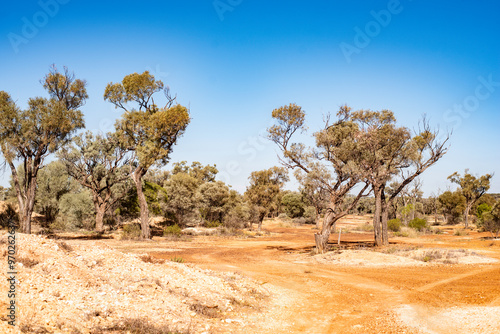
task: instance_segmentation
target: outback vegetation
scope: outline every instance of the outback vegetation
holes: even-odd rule
[[[251,172],[245,192],[240,193],[218,179],[219,170],[216,165],[171,160],[174,147],[182,138],[191,121],[190,110],[179,104],[168,86],[148,72],[127,74],[119,83],[109,83],[104,90],[104,99],[123,112],[116,122],[114,131],[107,133],[85,132],[84,115],[80,109],[88,99],[85,80],[79,79],[66,67],[60,72],[54,65],[41,82],[48,96],[28,99],[26,109],[21,109],[8,92],[0,91],[0,148],[5,165],[11,172],[10,186],[0,188],[0,224],[3,229],[14,221],[30,244],[29,251],[23,251],[20,263],[43,284],[51,285],[51,269],[59,277],[78,275],[72,268],[80,268],[98,282],[104,275],[120,292],[147,291],[149,295],[145,305],[151,306],[166,293],[183,311],[183,329],[166,325],[153,326],[148,319],[125,319],[93,322],[92,317],[112,318],[113,312],[120,314],[128,308],[122,305],[113,310],[90,310],[84,323],[96,332],[117,331],[188,332],[191,325],[185,315],[217,320],[216,329],[224,317],[260,311],[272,293],[240,277],[214,274],[187,266],[189,262],[205,265],[241,267],[269,279],[274,279],[263,267],[278,263],[287,279],[297,279],[296,268],[314,280],[318,295],[328,295],[329,302],[335,303],[337,292],[325,293],[325,283],[343,276],[324,269],[323,264],[393,266],[461,265],[471,261],[493,263],[468,249],[457,250],[453,241],[465,245],[463,239],[486,243],[493,248],[500,233],[500,194],[487,193],[494,174],[476,175],[466,169],[463,175],[455,171],[447,178],[455,190],[438,191],[425,198],[422,189],[426,171],[443,159],[450,148],[451,134],[440,135],[424,117],[410,128],[398,125],[395,114],[389,110],[355,110],[344,104],[334,116],[326,115],[323,126],[313,133],[314,145],[309,147],[299,139],[307,132],[306,113],[301,106],[291,103],[272,110],[273,123],[267,130],[267,138],[277,146],[280,165]],[[364,279],[386,291],[391,290],[376,279],[382,274],[367,270],[347,279],[356,281],[355,288],[366,286]],[[148,278],[124,278],[112,270],[121,263],[148,273]],[[113,248],[139,254],[129,257],[96,244],[88,245],[84,239],[99,239]],[[185,281],[185,271],[205,284],[203,298],[192,295],[201,288]],[[96,293],[101,293],[99,283],[79,282]],[[68,239],[68,243],[46,240],[33,234]],[[44,330],[25,322],[25,332]],[[449,248],[436,249],[426,244],[443,242]],[[161,251],[142,253],[152,243]],[[58,261],[65,261],[62,270],[49,265]],[[205,323],[200,320],[193,324],[200,333]],[[296,190],[287,190],[287,183],[296,180]],[[326,307],[320,305],[310,311],[323,313]],[[163,313],[154,311],[153,320],[161,319]],[[58,300],[65,299],[61,292],[52,292]],[[428,246],[413,246],[415,238]],[[54,254],[44,255],[48,248],[55,249]],[[171,285],[165,276],[170,274],[175,284]],[[294,281],[292,286],[302,286],[304,281]],[[373,321],[378,304],[370,312]],[[200,247],[189,244],[194,239]],[[422,284],[418,289],[432,289]],[[83,259],[88,253],[92,260]]]

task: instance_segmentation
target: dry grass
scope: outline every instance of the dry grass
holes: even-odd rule
[[[16,262],[21,263],[24,267],[29,268],[31,268],[39,264],[39,261],[35,259],[31,258],[23,257],[17,257],[16,260]]]
[[[161,264],[165,262],[166,261],[162,259],[158,259],[153,257],[149,255],[144,255],[139,257],[143,262],[157,264]]]
[[[220,314],[219,315],[218,309],[217,311],[218,306],[209,306],[198,303],[197,303],[190,305],[190,310],[191,310],[200,315],[202,315],[209,318],[218,318]]]
[[[89,333],[94,334],[117,333],[141,334],[145,333],[152,334],[181,334],[188,333],[191,331],[180,331],[176,329],[171,328],[171,326],[166,324],[160,325],[155,325],[151,323],[148,319],[144,318],[130,318],[118,322],[110,326],[98,326],[91,329]]]

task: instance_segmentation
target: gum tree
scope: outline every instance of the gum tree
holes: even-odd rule
[[[280,159],[285,167],[302,171],[312,180],[328,192],[329,200],[321,231],[315,234],[315,241],[317,250],[320,254],[326,251],[329,237],[332,229],[338,220],[348,214],[349,210],[355,207],[360,198],[368,194],[369,184],[365,182],[365,171],[359,167],[363,156],[358,139],[360,135],[358,125],[351,120],[351,109],[347,106],[342,106],[337,114],[339,120],[331,125],[329,117],[326,119],[324,128],[314,134],[316,141],[316,149],[307,148],[303,143],[291,143],[292,136],[298,131],[305,131],[305,113],[299,105],[289,104],[273,110],[272,116],[277,123],[268,129],[269,139],[276,143],[281,152]],[[344,205],[345,196],[360,183],[353,200],[348,205]]]
[[[465,208],[463,213],[464,217],[465,228],[468,228],[468,218],[469,212],[471,208],[476,202],[490,187],[490,181],[493,175],[491,174],[486,174],[478,178],[473,175],[469,173],[468,169],[466,169],[463,178],[457,171],[448,177],[448,178],[452,183],[456,183],[460,188],[459,190],[465,199]]]
[[[50,98],[38,97],[28,99],[28,108],[24,110],[17,106],[8,93],[0,90],[0,147],[5,160],[11,171],[19,207],[20,226],[23,233],[31,233],[31,218],[34,207],[37,185],[37,179],[39,171],[44,165],[44,159],[68,143],[76,130],[84,127],[83,114],[79,109],[88,97],[85,86],[87,82],[76,78],[66,67],[61,73],[53,66],[50,71],[41,81]],[[23,166],[23,175],[18,175],[16,167],[17,162]]]
[[[141,74],[135,73],[128,75],[119,83],[109,83],[105,89],[104,98],[125,112],[116,124],[117,133],[127,149],[133,152],[133,159],[134,167],[131,173],[131,177],[136,186],[140,209],[141,225],[141,237],[148,240],[151,236],[149,222],[149,209],[143,190],[142,180],[149,168],[156,164],[162,166],[168,163],[170,155],[178,139],[184,132],[190,121],[188,108],[176,103],[176,98],[170,95],[169,88],[164,86],[163,82],[156,79],[147,70]],[[154,103],[153,94],[163,91],[166,98],[166,103],[162,108]]]
[[[258,222],[258,231],[261,231],[262,224],[263,220],[270,211],[275,203],[279,200],[279,196],[283,189],[284,184],[288,181],[288,177],[286,169],[281,167],[272,167],[266,170],[256,171],[252,172],[249,178],[250,184],[247,188],[245,195],[249,202],[257,207],[259,213]]]
[[[375,196],[374,229],[375,245],[380,246],[389,244],[387,223],[389,208],[397,197],[407,186],[427,169],[444,156],[449,148],[445,146],[450,135],[441,140],[437,139],[438,132],[431,130],[425,116],[418,129],[413,134],[408,128],[396,126],[396,120],[392,111],[386,110],[378,111],[362,110],[352,113],[352,120],[361,128],[360,143],[364,158],[360,160],[360,167],[367,172],[366,177],[372,187]],[[391,180],[399,174],[401,179],[398,185],[390,190],[390,196],[386,191],[387,184]]]
[[[88,188],[91,191],[96,215],[96,220],[95,231],[102,232],[104,227],[103,223],[105,214],[112,206],[126,194],[127,190],[125,182],[129,177],[128,173],[130,168],[128,165],[129,161],[126,149],[116,134],[109,133],[106,135],[93,135],[90,131],[74,138],[72,147],[63,148],[58,154],[68,173],[84,187]]]

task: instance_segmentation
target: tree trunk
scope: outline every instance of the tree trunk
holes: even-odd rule
[[[145,175],[146,171],[140,166],[136,168],[133,174],[133,180],[136,186],[140,210],[141,235],[141,239],[147,240],[151,238],[150,228],[149,223],[149,211],[147,201],[142,188],[142,177]]]
[[[103,205],[95,205],[96,215],[96,223],[95,228],[96,232],[101,232],[104,230],[103,225],[104,218],[105,212],[105,206]]]
[[[472,206],[472,201],[471,204],[468,204],[465,209],[464,216],[465,229],[469,228],[468,227],[468,217],[470,209]]]
[[[375,209],[373,222],[374,228],[374,237],[375,245],[377,246],[381,246],[383,245],[382,236],[381,219],[382,209],[382,205],[381,192],[382,188],[379,186],[374,186],[373,189],[374,189],[375,201]]]
[[[381,214],[382,235],[382,244],[385,246],[389,245],[389,241],[388,226],[387,224],[388,220],[388,205],[385,201],[385,196],[382,197]]]
[[[321,229],[321,220],[320,220],[321,218],[319,213],[317,213],[316,218],[316,227],[318,230]]]
[[[326,252],[328,249],[328,241],[331,231],[332,228],[335,223],[333,215],[333,212],[327,212],[324,218],[322,227],[321,232],[317,233],[314,234],[316,247],[318,254],[322,254]]]

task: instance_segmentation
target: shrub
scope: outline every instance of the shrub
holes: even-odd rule
[[[395,235],[398,236],[405,237],[414,238],[418,237],[418,234],[415,229],[403,226],[402,226],[399,232],[395,232]]]
[[[395,219],[390,219],[387,223],[389,231],[390,230],[394,232],[399,232],[401,228],[401,220],[397,218]]]
[[[205,223],[205,226],[208,228],[216,228],[222,225],[222,223],[220,221],[216,220],[214,221],[209,221]]]
[[[313,206],[309,206],[305,208],[305,210],[303,216],[308,224],[315,224],[316,222],[317,215],[316,210]]]
[[[455,229],[454,231],[454,235],[457,236],[464,236],[470,234],[467,231],[459,229]]]
[[[419,231],[421,231],[427,227],[427,223],[426,219],[420,218],[415,218],[411,220],[408,225],[409,227]]]
[[[175,257],[171,259],[172,262],[183,263],[184,261],[185,260],[181,257]]]
[[[289,219],[288,215],[285,213],[280,213],[278,217],[280,219],[284,219],[282,220]]]
[[[182,230],[177,224],[173,224],[175,225],[168,226],[164,228],[163,233],[164,236],[179,236],[182,234]]]
[[[132,223],[133,224],[128,224],[124,225],[122,231],[121,235],[121,239],[126,240],[135,239],[139,239],[141,235],[141,231],[140,226],[141,225]]]
[[[293,223],[300,225],[302,225],[306,223],[307,222],[306,218],[303,217],[293,218]]]

